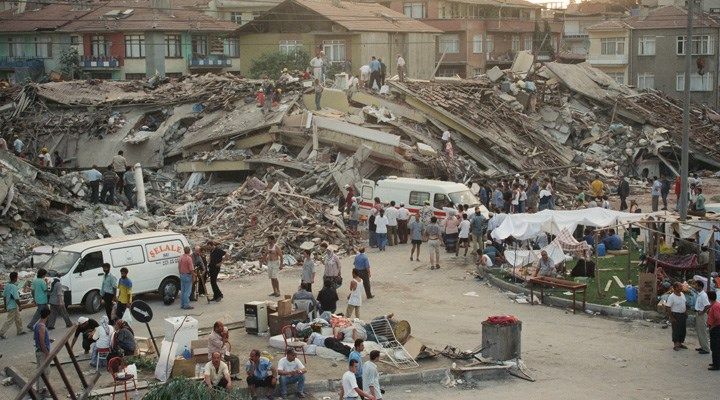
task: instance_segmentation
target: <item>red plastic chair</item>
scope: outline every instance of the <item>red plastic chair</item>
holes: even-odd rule
[[[296,353],[301,353],[303,356],[303,361],[307,364],[306,355],[304,348],[306,343],[302,341],[295,340],[293,329],[292,325],[287,325],[282,327],[281,331],[285,344],[285,352],[289,347],[296,351]]]
[[[132,383],[134,389],[137,390],[135,379],[134,375],[125,373],[124,376],[120,377],[117,376],[119,372],[124,372],[123,358],[118,357],[114,357],[107,362],[107,368],[108,372],[112,375],[113,379],[113,388],[112,399],[115,400],[116,388],[122,384],[124,389],[124,394],[125,400],[128,400],[128,382]]]

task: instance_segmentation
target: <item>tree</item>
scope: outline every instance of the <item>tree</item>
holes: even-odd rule
[[[65,77],[71,80],[79,77],[81,70],[79,63],[79,54],[78,50],[74,47],[70,47],[61,51],[59,61],[61,72]]]
[[[309,67],[310,57],[308,53],[302,50],[298,50],[288,53],[281,52],[279,51],[265,54],[254,60],[248,74],[253,78],[259,78],[266,74],[272,78],[278,78],[285,67],[291,72],[296,70],[303,71]]]

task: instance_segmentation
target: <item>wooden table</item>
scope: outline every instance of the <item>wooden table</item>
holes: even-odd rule
[[[544,301],[544,286],[553,287],[558,287],[572,291],[573,301],[573,312],[575,315],[576,309],[576,292],[581,289],[583,296],[583,305],[582,310],[585,311],[587,284],[579,283],[562,279],[549,277],[531,277],[528,281],[531,293],[531,305],[534,305],[533,300],[533,286],[536,284],[540,286],[541,298],[540,296],[541,302]]]

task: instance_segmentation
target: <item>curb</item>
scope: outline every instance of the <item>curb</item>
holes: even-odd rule
[[[601,315],[618,318],[643,319],[663,319],[665,316],[655,311],[635,310],[624,307],[614,307],[590,303],[586,303],[586,310],[598,313]],[[530,296],[530,290],[526,288],[505,281],[490,274],[486,275],[488,282],[502,290],[510,291],[516,293],[521,293]],[[544,295],[544,305],[549,305],[564,308],[572,308],[572,300],[546,295]]]

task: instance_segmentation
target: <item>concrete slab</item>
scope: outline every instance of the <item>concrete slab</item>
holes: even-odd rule
[[[316,116],[314,119],[315,123],[319,129],[328,130],[338,132],[358,138],[374,142],[397,147],[400,145],[400,136],[362,127],[342,121],[331,118]]]
[[[6,151],[0,151],[0,164],[12,171],[13,171],[19,174],[24,178],[30,180],[34,180],[36,177],[39,170],[30,164],[15,156],[11,153]]]
[[[349,104],[346,92],[338,89],[329,88],[325,88],[322,93],[321,102],[321,108],[329,108],[344,112],[348,112],[349,108]],[[315,93],[310,93],[303,95],[303,103],[308,110],[316,110],[315,101]]]
[[[175,172],[209,172],[232,171],[248,171],[254,168],[244,160],[236,160],[234,161],[222,160],[207,163],[203,161],[182,161],[174,164]]]
[[[527,74],[530,70],[533,64],[534,58],[530,51],[525,50],[523,51],[519,51],[516,56],[511,67],[511,72],[518,74]]]
[[[365,92],[360,91],[354,93],[352,97],[353,101],[366,105],[371,105],[379,107],[383,107],[389,110],[394,114],[401,117],[407,118],[420,123],[427,123],[427,118],[423,114],[413,109]]]
[[[500,69],[498,66],[494,66],[494,67],[487,71],[486,74],[489,79],[493,82],[495,82],[501,78],[502,78],[504,74]]]

